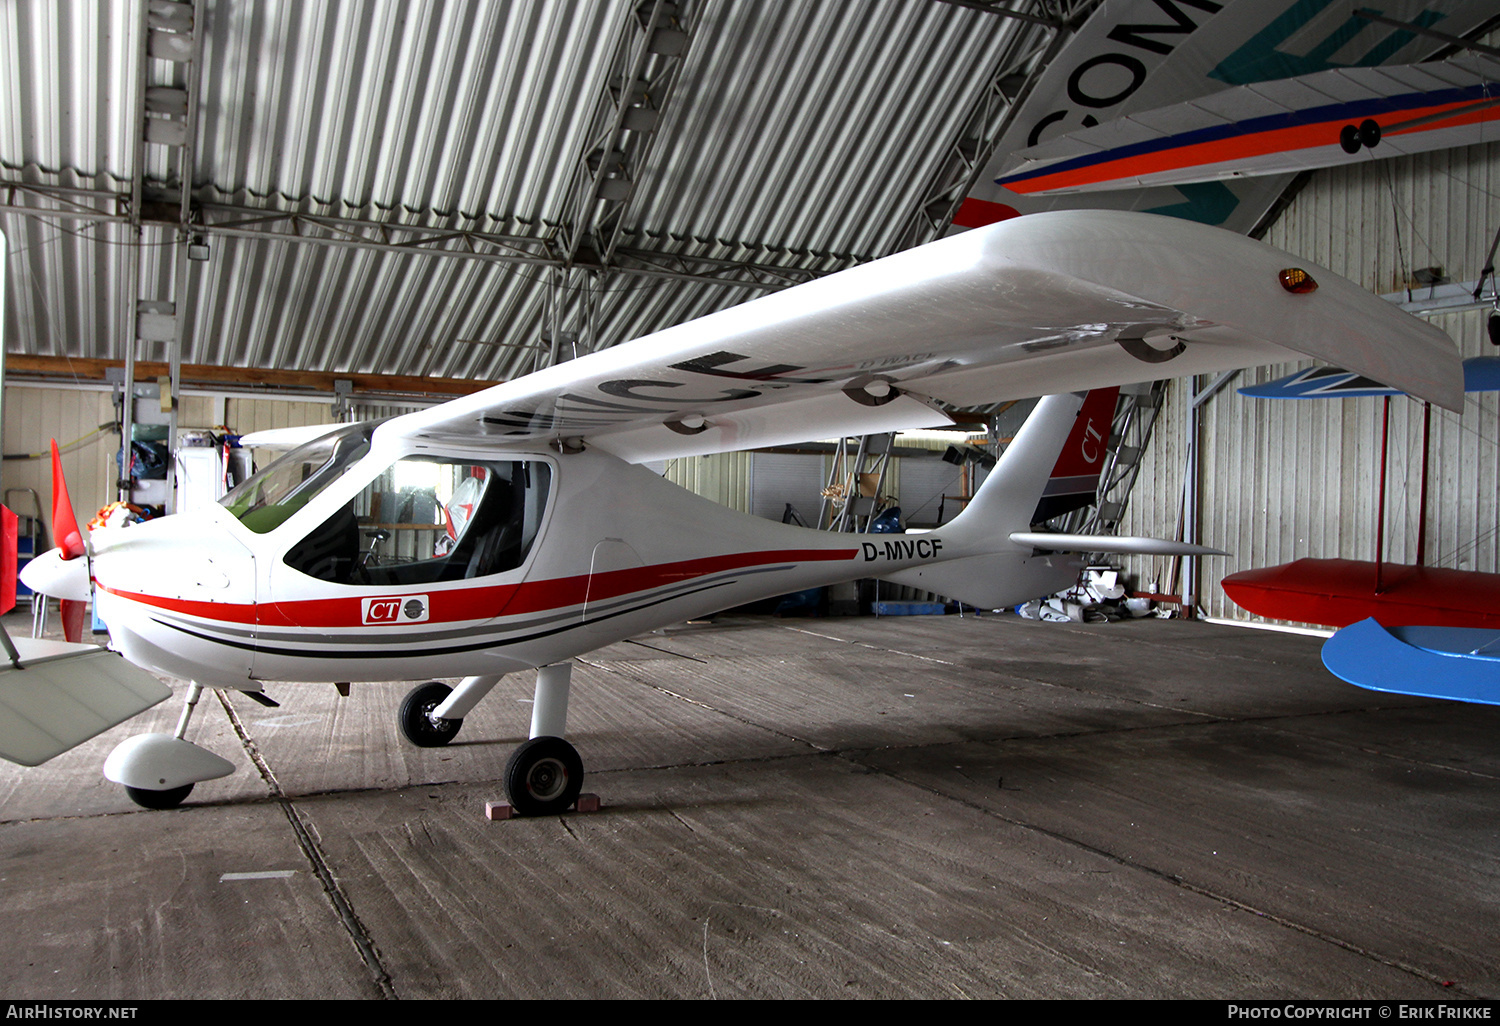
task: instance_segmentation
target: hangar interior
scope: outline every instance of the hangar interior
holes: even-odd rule
[[[540,0],[299,4],[216,0],[19,0],[0,9],[0,229],[4,238],[3,488],[7,505],[49,522],[53,438],[81,519],[118,498],[173,509],[183,500],[170,457],[162,480],[120,479],[121,437],[181,450],[189,437],[382,418],[422,409],[994,220],[995,168],[1045,130],[1032,99],[1053,88],[1092,123],[1162,103],[1152,75],[1217,20],[1308,70],[1431,61],[1500,43],[1493,3],[1453,0],[1386,4],[1396,27],[1317,0],[1281,4],[1273,19],[1252,0],[785,0]],[[1208,559],[1116,557],[1138,590],[1174,595],[1189,615],[1257,622],[1222,591],[1224,575],[1302,558],[1376,559],[1500,574],[1500,397],[1470,392],[1459,415],[1405,396],[1279,403],[1236,393],[1313,365],[1307,362],[1143,383],[1133,391],[1159,413],[1110,529],[1118,534],[1184,539],[1229,553]],[[1421,929],[1420,900],[1380,886],[1404,927],[1387,945],[1374,912],[1346,931],[1339,901],[1305,921],[1281,911],[1282,937],[1247,935],[1202,957],[1218,971],[1248,951],[1247,968],[1196,986],[1157,932],[1142,956],[1084,955],[1087,980],[1054,987],[996,983],[988,971],[923,956],[909,972],[896,924],[869,956],[843,933],[763,941],[773,949],[699,976],[679,936],[659,977],[599,956],[617,985],[597,990],[529,968],[523,981],[418,985],[399,961],[404,940],[314,925],[292,939],[328,959],[325,928],[355,953],[334,996],[706,996],[715,984],[738,996],[825,996],[872,995],[1022,996],[1443,995],[1443,965],[1463,964],[1462,995],[1494,998],[1495,873],[1466,862],[1458,872],[1478,902],[1430,951],[1396,954]],[[1064,198],[1055,204],[1159,211],[1233,228],[1341,275],[1438,325],[1468,358],[1493,354],[1500,140],[1284,174],[1195,192],[1170,188]],[[312,858],[302,812],[269,772],[208,793],[236,821],[266,779],[308,858],[408,872],[435,895],[456,887],[426,855],[370,851],[356,821],[419,822],[481,794],[499,772],[478,748],[445,765],[432,756],[354,755],[359,770],[305,778],[303,795],[407,787],[396,805],[323,810],[325,828],[352,832]],[[681,457],[653,468],[702,496],[757,516],[822,523],[838,445],[825,438],[768,450]],[[809,709],[813,751],[882,753],[820,774],[872,773],[968,803],[933,850],[898,857],[984,860],[957,838],[982,802],[901,761],[928,745],[980,744],[956,698],[936,734],[895,734],[835,707]],[[939,458],[959,436],[902,437],[881,486],[915,527],[950,521],[982,475]],[[627,738],[597,761],[640,808],[655,808],[644,767],[691,765],[670,791],[681,802],[717,785],[753,805],[756,782],[712,769],[683,734],[660,763]],[[899,666],[915,680],[948,654],[935,625],[900,623],[890,644],[834,626],[846,686]],[[1153,642],[1104,643],[1078,632],[1008,638],[1018,674],[1061,636],[1087,660],[1212,663],[1186,624],[1165,624],[1175,654]],[[1494,797],[1497,768],[1480,709],[1460,753],[1432,759],[1473,764],[1461,798],[1442,798],[1438,832]],[[1118,869],[1151,861],[1005,794],[1004,829],[1074,838]],[[97,967],[78,970],[79,992],[104,996],[183,995],[164,969],[136,951],[129,977]],[[656,824],[559,865],[611,881],[607,858],[675,857]],[[1399,724],[1380,727],[1406,775],[1441,777],[1415,748],[1453,726],[1426,705],[1405,742]],[[1219,641],[1255,674],[1319,675],[1316,652]],[[1027,405],[954,410],[976,448],[1003,449]],[[807,891],[793,918],[806,925],[842,895],[808,863],[757,884]],[[74,843],[91,818],[121,811],[100,788],[85,790],[46,843]],[[650,655],[614,646],[585,669],[586,690],[617,674],[641,683]],[[705,732],[793,777],[802,737],[762,749],[716,726]],[[714,842],[772,861],[775,847],[717,807]],[[1030,691],[1029,743],[1092,721],[1097,710],[1060,716]],[[315,994],[317,966],[274,985],[223,986],[224,997]],[[283,735],[347,758],[374,712],[326,736]],[[9,768],[7,825],[50,817]],[[460,936],[423,934],[422,952],[465,980]],[[1191,700],[1146,672],[1128,700],[1156,709]],[[562,966],[555,938],[588,914],[529,907],[553,932],[539,964]],[[758,717],[758,697],[710,668],[734,718]],[[1274,716],[1337,712],[1341,700],[1277,696]],[[1122,920],[1171,919],[1177,895],[1139,897]],[[730,632],[731,665],[759,683],[777,678]],[[708,644],[686,627],[662,649],[707,667]],[[812,951],[829,956],[830,975],[763,974]],[[529,939],[475,925],[477,960]],[[690,933],[734,927],[766,939],[765,925],[695,913]],[[1299,749],[1300,741],[1226,735],[1217,741],[1250,762],[1262,742]],[[1063,873],[1075,850],[1028,854],[1026,873]],[[967,754],[992,777],[1041,754]],[[1227,883],[1199,889],[1238,911],[1263,907]],[[1349,966],[1287,969],[1327,943]],[[1152,799],[1152,809],[1230,799],[1207,791]],[[39,970],[13,970],[18,993],[51,994]],[[1078,894],[1066,899],[1080,938],[1098,926]],[[394,900],[415,934],[432,927],[406,892]],[[1356,833],[1384,807],[1339,812],[1339,829]],[[869,916],[893,915],[901,887],[887,880]],[[718,701],[671,670],[665,684],[698,703]],[[787,654],[802,669],[822,665],[797,633]],[[643,897],[608,908],[620,920],[656,909]],[[606,702],[588,729],[619,726],[626,714]],[[1193,714],[1224,725],[1255,717],[1214,707]],[[1453,842],[1469,855],[1495,840],[1492,829]],[[551,837],[535,833],[516,856],[544,858]],[[1190,834],[1194,817],[1177,809],[1163,836]],[[1219,911],[1191,921],[1205,951]],[[245,732],[227,698],[219,737]],[[859,871],[881,876],[880,852],[861,849]],[[1080,69],[1080,46],[1103,39],[1108,48]],[[904,716],[900,683],[877,714]],[[989,867],[944,898],[992,884]],[[798,830],[782,809],[760,830]],[[1399,839],[1402,855],[1425,851],[1416,832]],[[483,841],[446,837],[467,859]],[[1276,881],[1299,894],[1306,882],[1289,870]]]
[[[802,4],[357,5],[301,12],[278,6],[19,4],[7,14],[8,110],[0,216],[8,240],[6,454],[38,454],[56,437],[80,510],[119,498],[114,462],[126,361],[144,392],[176,391],[176,405],[145,395],[134,405],[170,430],[223,427],[233,432],[404,412],[945,235],[1013,129],[1024,99],[1098,5],[1093,3]],[[1201,404],[1193,524],[1183,501],[1193,383],[1172,380],[1121,533],[1194,537],[1231,555],[1202,568],[1189,588],[1209,616],[1249,619],[1217,587],[1225,573],[1302,557],[1374,557],[1379,403],[1269,403],[1224,388]],[[1483,304],[1425,299],[1479,285],[1497,218],[1493,147],[1482,144],[1277,178],[1277,203],[1244,229],[1386,295],[1404,292],[1474,357],[1486,351]],[[1427,553],[1416,554],[1421,412],[1398,400],[1390,429],[1389,559],[1495,572],[1495,447],[1485,441],[1493,395],[1473,394],[1462,418],[1440,411],[1432,428]],[[732,453],[679,462],[671,479],[736,508],[780,517],[788,500],[811,521],[828,471],[810,456]],[[933,501],[965,487],[920,461],[906,491],[895,459],[887,489],[920,524],[937,521]],[[1386,41],[1386,60],[1428,59],[1454,50],[1439,40],[1365,23],[1344,46],[1353,55]],[[1218,5],[1166,5],[1142,52],[1169,50]],[[3,485],[49,497],[46,460],[8,460]],[[1131,576],[1169,592],[1165,562],[1135,560]],[[1293,367],[1248,370],[1234,385],[1281,376]],[[1005,438],[981,409],[968,426]],[[1303,32],[1344,20],[1320,9]]]

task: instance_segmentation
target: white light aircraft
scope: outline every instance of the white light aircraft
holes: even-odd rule
[[[530,739],[509,759],[505,787],[519,813],[548,814],[571,807],[584,777],[580,756],[564,738],[571,657],[651,629],[750,601],[842,581],[871,577],[915,585],[989,609],[1065,588],[1077,574],[1072,552],[1212,552],[1145,539],[1060,536],[1036,531],[1030,521],[1082,403],[1075,393],[1044,399],[965,511],[941,529],[903,536],[837,534],[784,525],[738,513],[688,493],[636,464],[670,457],[951,423],[940,408],[1313,357],[1457,409],[1463,401],[1461,362],[1448,337],[1335,274],[1243,237],[1183,221],[1129,212],[1065,211],[1024,217],[935,242],[577,359],[434,408],[377,424],[343,425],[263,468],[211,509],[91,534],[81,559],[56,551],[31,562],[30,587],[73,601],[93,596],[115,647],[137,666],[192,681],[176,733],[131,737],[107,758],[105,774],[150,808],[177,805],[195,782],[232,772],[231,764],[183,737],[203,686],[261,695],[266,682],[463,678],[456,687],[424,682],[407,695],[398,715],[403,735],[421,747],[448,744],[467,714],[506,673],[538,669]]]

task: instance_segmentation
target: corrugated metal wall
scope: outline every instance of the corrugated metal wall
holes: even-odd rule
[[[566,220],[573,169],[595,144],[592,114],[606,97],[615,42],[637,15],[634,0],[445,3],[440,0],[344,0],[338,3],[206,3],[193,180],[196,201],[547,238]],[[823,270],[890,252],[924,199],[993,73],[1037,44],[1041,29],[1026,21],[930,0],[869,0],[865,2],[696,0],[681,5],[692,25],[691,42],[647,159],[632,170],[636,186],[624,222],[624,245],[659,252]],[[548,277],[539,268],[424,257],[419,249],[380,253],[213,236],[210,257],[189,267],[183,352],[188,363],[502,379],[529,371],[545,317]],[[0,163],[10,181],[127,191],[136,169],[132,130],[143,77],[134,61],[145,3],[30,0],[0,4]],[[146,230],[142,258],[125,226],[46,221],[0,211],[13,251],[9,344],[32,355],[122,357],[129,320],[119,287],[132,261],[144,260],[141,296],[165,299],[173,250],[158,227]],[[600,285],[591,342],[603,347],[755,297],[763,288],[612,276]],[[146,148],[150,176],[166,181],[165,147]],[[165,346],[148,343],[137,356],[164,361]]]
[[[736,452],[695,457],[685,457],[668,461],[664,478],[701,496],[742,512],[750,512],[750,482],[752,452]]]
[[[1247,399],[1234,392],[1240,385],[1275,379],[1309,363],[1248,370],[1203,407],[1200,541],[1232,552],[1232,556],[1207,560],[1200,581],[1203,608],[1211,615],[1250,619],[1222,593],[1217,582],[1228,573],[1308,557],[1374,560],[1376,549],[1382,399],[1286,401]],[[1477,280],[1500,217],[1500,143],[1356,165],[1317,173],[1271,228],[1265,241],[1344,274],[1380,294],[1404,288],[1415,268],[1438,267],[1453,281]],[[1496,534],[1500,519],[1500,396],[1470,393],[1462,416],[1433,409],[1426,556],[1428,565],[1500,572]],[[1120,533],[1173,536],[1180,523],[1189,385],[1175,381]],[[1391,399],[1384,559],[1400,563],[1416,563],[1422,455],[1423,407],[1419,401],[1399,396]],[[1458,343],[1464,357],[1496,354],[1486,340],[1484,309],[1432,317]],[[1166,560],[1141,560],[1130,565],[1143,587],[1156,578],[1162,590],[1175,590]]]
[[[50,440],[55,438],[64,452],[62,463],[76,511],[82,516],[103,506],[113,474],[110,468],[118,436],[99,425],[113,425],[114,411],[109,392],[21,387],[9,387],[4,396],[4,450],[7,456],[0,474],[8,503],[17,514],[31,514],[31,499],[15,489],[34,489],[38,498],[44,522],[50,525],[51,491]],[[14,458],[25,454],[32,458]]]

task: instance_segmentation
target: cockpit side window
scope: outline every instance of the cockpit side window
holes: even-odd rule
[[[518,568],[525,560],[541,524],[550,484],[550,466],[542,461],[470,461],[410,455],[392,464],[356,497],[286,553],[284,563],[304,573],[333,583],[384,586],[422,584],[490,576]]]
[[[339,477],[368,451],[371,435],[377,423],[371,422],[343,428],[294,449],[250,477],[221,498],[220,502],[248,528],[257,533],[268,533],[277,527]]]

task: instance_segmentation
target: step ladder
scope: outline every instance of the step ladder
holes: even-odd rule
[[[1168,382],[1164,380],[1122,386],[1094,504],[1072,512],[1058,520],[1057,529],[1071,533],[1110,535],[1117,531],[1139,472],[1140,465],[1162,406]]]
[[[840,438],[821,501],[818,522],[819,528],[837,532],[867,533],[873,520],[880,512],[879,505],[895,437],[893,432]]]

